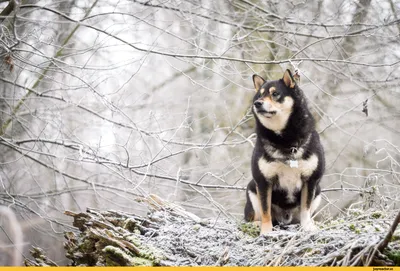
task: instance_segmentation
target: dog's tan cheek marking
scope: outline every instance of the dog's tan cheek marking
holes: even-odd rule
[[[288,96],[287,95],[284,99],[283,104],[282,102],[281,107],[282,111],[287,112],[285,113],[289,113],[293,110],[292,109],[294,102],[293,98],[292,98]]]

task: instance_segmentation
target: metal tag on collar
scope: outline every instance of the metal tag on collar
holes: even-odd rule
[[[292,168],[298,168],[298,160],[289,160],[289,166]]]

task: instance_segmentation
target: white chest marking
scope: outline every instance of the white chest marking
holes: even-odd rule
[[[283,162],[268,162],[263,158],[261,157],[258,162],[258,165],[262,174],[263,174],[265,178],[269,179],[277,176],[280,187],[287,191],[288,195],[288,200],[293,202],[294,198],[294,194],[295,190],[299,190],[302,186],[302,182],[301,177],[309,177],[317,167],[318,163],[318,157],[314,154],[305,160],[298,160],[298,167],[294,167],[292,168],[287,164]]]

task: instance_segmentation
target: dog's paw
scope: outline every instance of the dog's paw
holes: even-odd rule
[[[314,232],[318,230],[319,229],[315,226],[314,222],[310,221],[309,221],[306,223],[301,224],[301,228],[302,227],[304,231],[310,232]]]
[[[261,224],[261,230],[260,235],[267,235],[272,232],[272,223],[263,223],[265,224]]]

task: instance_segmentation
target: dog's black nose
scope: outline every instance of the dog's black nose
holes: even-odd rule
[[[262,102],[260,101],[256,101],[255,100],[254,105],[256,108],[260,108],[262,106]]]

